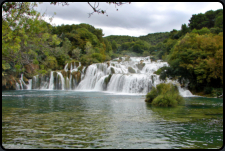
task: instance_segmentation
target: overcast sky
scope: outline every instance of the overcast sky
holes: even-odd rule
[[[133,36],[137,37],[141,35],[146,35],[150,33],[163,32],[168,32],[174,29],[180,30],[182,24],[186,23],[188,25],[190,19],[193,14],[204,13],[209,10],[213,10],[222,9],[223,5],[218,2],[139,2],[131,2],[131,4],[125,4],[120,6],[116,6],[112,4],[108,4],[104,2],[100,2],[98,9],[106,10],[108,17],[105,15],[95,13],[89,18],[88,12],[89,13],[93,12],[93,9],[89,6],[87,2],[71,2],[68,6],[56,5],[52,5],[48,2],[44,2],[37,7],[36,10],[42,13],[45,12],[47,17],[54,16],[53,20],[51,23],[53,25],[70,24],[75,24],[86,23],[91,25],[97,28],[101,28],[105,36],[114,35],[126,35]],[[90,3],[94,5],[94,2]],[[47,21],[49,19],[44,19]],[[54,11],[56,14],[55,16]]]

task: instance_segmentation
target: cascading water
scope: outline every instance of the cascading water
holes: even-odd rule
[[[53,90],[54,86],[54,82],[53,71],[51,71],[50,81],[49,86],[48,90],[49,88],[49,90]]]
[[[159,80],[159,75],[153,73],[163,66],[168,66],[168,62],[162,62],[160,59],[155,62],[151,62],[149,55],[148,57],[130,57],[128,61],[125,57],[122,57],[122,61],[118,58],[113,60],[106,63],[98,63],[88,66],[86,70],[80,63],[76,65],[75,63],[66,64],[63,71],[51,71],[49,75],[41,76],[34,76],[30,83],[32,83],[32,89],[55,90],[53,89],[66,90],[84,90],[105,91],[117,93],[147,94],[151,90],[152,86],[156,86],[158,84],[163,82]],[[176,81],[167,80],[167,82],[171,82],[178,85],[178,89],[181,95],[185,97],[193,96],[189,90],[180,87],[180,84]],[[28,87],[22,80],[21,84],[26,90]],[[84,69],[78,69],[82,67]],[[23,88],[21,85],[21,89]],[[17,86],[18,89],[18,83]]]

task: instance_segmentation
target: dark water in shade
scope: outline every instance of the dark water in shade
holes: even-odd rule
[[[81,148],[150,148],[154,149],[159,148],[171,149],[178,148],[215,148],[220,149],[223,145],[223,99],[207,98],[185,98],[185,105],[174,108],[167,108],[153,107],[144,101],[145,95],[120,95],[100,92],[56,91],[47,91],[26,90],[22,91],[2,91],[2,146],[5,148]]]

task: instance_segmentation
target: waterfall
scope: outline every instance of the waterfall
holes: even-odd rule
[[[67,63],[64,68],[64,69],[67,73],[68,69],[68,63]]]
[[[122,61],[117,58],[111,61],[103,63],[97,63],[90,65],[86,67],[81,65],[81,62],[77,67],[75,62],[67,63],[62,71],[53,71],[43,76],[38,75],[29,80],[29,84],[27,86],[23,80],[23,76],[21,74],[20,85],[21,89],[44,89],[53,90],[57,89],[62,90],[84,90],[106,91],[116,93],[124,93],[141,94],[145,95],[155,86],[163,82],[159,79],[159,75],[153,73],[163,66],[168,66],[168,63],[160,60],[155,61],[151,61],[150,56],[147,57],[131,57],[128,59],[122,56]],[[167,82],[171,82],[178,85],[178,89],[180,94],[185,97],[193,96],[190,91],[186,88],[181,88],[181,87],[178,81],[167,80]],[[19,89],[19,84],[16,82],[17,89]],[[78,68],[82,66],[82,70]]]
[[[27,85],[27,89],[30,90],[32,89],[32,79],[29,79],[28,82],[30,84]]]
[[[20,84],[16,82],[16,90],[20,90]]]
[[[64,85],[65,81],[64,83],[64,78],[61,72],[57,72],[57,73],[59,76],[61,80],[60,85],[61,83],[61,89],[64,90]]]
[[[54,86],[54,82],[53,71],[51,71],[50,79],[49,86],[49,90],[53,90]]]
[[[28,84],[26,84],[23,80],[23,74],[21,74],[21,77],[19,81],[20,81],[20,83],[19,85],[16,81],[16,90],[22,90],[26,89],[31,90],[32,88],[32,79],[30,79],[28,80]]]

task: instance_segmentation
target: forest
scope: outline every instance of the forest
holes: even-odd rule
[[[145,36],[136,37],[117,35],[104,36],[102,29],[96,28],[93,26],[85,23],[68,25],[53,26],[44,20],[42,15],[33,9],[38,4],[25,2],[5,2],[2,6],[2,89],[15,89],[15,84],[23,72],[24,78],[31,79],[34,75],[41,74],[45,74],[53,70],[62,70],[65,64],[72,62],[80,62],[85,66],[95,63],[105,62],[123,56],[151,56],[152,61],[160,59],[169,63],[169,67],[164,67],[158,70],[156,74],[160,75],[160,79],[165,80],[168,78],[178,80],[183,86],[188,85],[189,90],[194,94],[203,95],[218,95],[222,93],[223,83],[223,9],[219,9],[215,11],[211,10],[204,13],[193,14],[189,21],[188,25],[182,23],[180,31],[175,29],[169,32],[150,33]]]

